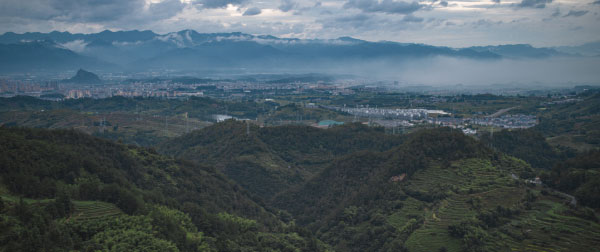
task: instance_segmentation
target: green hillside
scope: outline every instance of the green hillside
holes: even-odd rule
[[[557,163],[551,170],[543,173],[542,178],[549,183],[548,185],[564,192],[572,193],[581,204],[596,208],[600,208],[600,151],[596,150],[583,153],[575,157],[562,162]]]
[[[390,135],[382,128],[350,123],[326,129],[297,125],[261,127],[249,121],[226,120],[180,136],[172,135],[152,140],[166,140],[152,148],[144,148],[95,137],[78,130],[0,127],[0,251],[91,251],[102,250],[125,251],[135,250],[152,251],[593,251],[600,246],[600,224],[598,212],[598,151],[576,152],[569,148],[548,144],[545,138],[548,133],[536,129],[503,131],[477,138],[449,128],[415,130],[405,135]],[[92,115],[82,114],[59,103],[28,101],[25,109],[6,105],[2,116],[15,115],[14,125],[59,128],[71,127],[63,119],[73,122]],[[111,113],[110,122],[132,114],[127,110],[151,100],[118,99],[79,102],[93,107],[98,102],[124,106],[123,112]],[[139,124],[130,129],[131,134],[147,126]],[[537,175],[541,177],[542,185],[530,183]],[[51,111],[34,111],[43,107]],[[211,102],[207,99],[190,102]],[[181,106],[192,106],[182,101]]]
[[[258,250],[270,248],[274,250],[323,250],[323,244],[313,238],[297,233],[308,234],[300,229],[280,221],[276,211],[265,209],[262,203],[213,168],[159,155],[151,149],[128,146],[97,138],[72,130],[48,130],[1,127],[0,132],[1,193],[2,197],[0,238],[3,250],[12,251],[71,250],[130,250],[144,244],[147,250],[196,251],[215,250],[219,251]]]
[[[371,128],[358,124],[352,124],[324,130],[306,126],[296,126],[292,125],[276,127],[260,127],[240,121],[229,120],[162,143],[158,148],[161,152],[181,158],[212,165],[246,189],[267,200],[287,188],[299,185],[321,170],[333,160],[339,156],[357,151],[370,149],[377,150],[387,149],[402,142],[402,137],[385,135],[383,128]]]
[[[437,129],[414,133],[403,145],[384,152],[363,152],[352,154],[338,160],[300,188],[291,190],[278,196],[274,201],[274,205],[287,210],[310,229],[319,234],[320,239],[330,244],[338,251],[500,251],[515,250],[520,251],[532,249],[582,251],[600,245],[595,237],[599,234],[598,223],[593,211],[584,207],[570,208],[563,205],[564,198],[551,190],[526,185],[523,180],[512,176],[523,176],[532,173],[530,166],[520,160],[492,151],[475,140],[450,129]],[[394,176],[403,176],[402,181],[393,181]],[[560,237],[561,242],[549,242],[554,237]],[[579,232],[566,233],[571,228]]]
[[[546,169],[552,168],[554,164],[569,157],[574,156],[576,151],[565,146],[553,146],[549,144],[543,134],[536,130],[532,129],[516,129],[512,130],[504,130],[496,132],[492,135],[484,134],[481,137],[481,142],[485,145],[507,154],[521,159],[527,162],[535,168]]]
[[[561,104],[549,105],[547,109],[539,118],[540,123],[534,128],[549,138],[549,142],[555,145],[559,145],[566,146],[583,151],[593,149],[597,149],[600,145],[600,93],[596,92],[588,92],[579,96],[583,101]]]

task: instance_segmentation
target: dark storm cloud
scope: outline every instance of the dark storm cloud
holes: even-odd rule
[[[354,8],[362,10],[364,12],[378,12],[392,14],[410,14],[419,10],[425,7],[417,2],[410,2],[387,0],[378,1],[374,0],[350,0],[344,4],[344,8]]]
[[[408,29],[418,29],[430,23],[427,19],[409,14],[401,16],[393,15],[374,15],[370,13],[356,13],[358,14],[353,14],[337,16],[333,16],[320,19],[317,20],[323,27],[325,29],[332,32],[339,32],[343,35],[346,35],[354,33],[362,33],[376,31],[386,28],[386,32],[396,32]]]
[[[581,10],[581,11],[570,10],[567,14],[562,17],[579,17],[584,15],[588,13],[590,11],[585,11]]]
[[[296,3],[291,0],[283,0],[279,6],[278,9],[284,12],[287,12],[294,9],[297,5]]]
[[[448,6],[448,2],[446,1],[442,1],[441,0],[440,5],[446,7]]]
[[[600,0],[598,0],[594,2],[591,4],[595,4],[600,5]]]
[[[487,19],[481,19],[471,23],[475,27],[490,27],[490,26],[503,24],[503,21],[494,21]]]
[[[5,18],[9,17],[30,18],[40,19],[44,20],[49,19],[55,16],[59,15],[59,11],[48,5],[43,3],[42,0],[20,1],[22,0],[4,0],[0,2],[0,16]]]
[[[501,3],[501,0],[491,0],[492,2],[497,3]]]
[[[356,27],[361,26],[373,19],[372,18],[371,16],[363,14],[357,14],[359,15],[355,15],[338,17],[334,19],[336,23],[348,24]]]
[[[423,22],[424,19],[420,17],[418,17],[411,15],[406,15],[402,20],[402,21],[412,23],[410,22],[414,23],[418,23]]]
[[[101,1],[93,0],[31,0],[27,1],[17,0],[2,0],[0,4],[0,13],[4,16],[45,20],[55,19],[61,21],[92,22],[99,22],[117,19],[130,14],[143,7],[145,3],[144,0],[134,0],[130,1],[112,0]]]
[[[243,5],[247,3],[247,0],[198,0],[193,3],[200,4],[201,4],[203,8],[211,9],[222,8],[228,7],[226,6],[230,4],[233,5]]]
[[[119,0],[30,0],[26,1],[18,0],[2,0],[0,3],[0,16],[11,18],[27,19],[34,20],[49,20],[74,23],[107,23],[125,19],[130,21],[153,20],[159,20],[169,18],[175,15],[184,8],[184,4],[177,0],[166,0],[159,3],[150,4],[147,9],[143,8],[147,5],[144,0],[129,0],[127,1]]]
[[[522,8],[544,8],[547,6],[545,5],[553,2],[553,0],[522,0],[520,4],[515,5],[515,7]]]
[[[321,19],[317,21],[322,24],[324,28],[332,30],[355,31],[364,31],[376,29],[378,25],[382,25],[373,15],[361,14],[340,16],[331,18]]]
[[[243,16],[252,16],[261,14],[261,9],[256,7],[254,7],[247,9],[243,14]]]
[[[180,0],[166,0],[164,1],[159,3],[151,4],[149,7],[150,17],[154,19],[164,19],[169,18],[175,15],[182,10],[185,6]]]

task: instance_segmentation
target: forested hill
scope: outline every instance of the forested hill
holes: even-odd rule
[[[570,145],[569,147],[581,150],[585,150],[596,149],[600,147],[600,93],[596,91],[590,91],[579,95],[583,100],[580,101],[549,105],[547,110],[539,116],[539,123],[534,129],[542,133],[547,137],[551,137],[550,141],[562,145]]]
[[[551,146],[546,140],[543,134],[534,129],[521,129],[517,130],[503,130],[492,135],[485,134],[481,136],[481,142],[485,145],[505,153],[519,158],[527,162],[535,168],[547,169],[551,169],[559,160],[563,160],[571,156],[575,155],[574,150],[562,146],[556,147]]]
[[[1,250],[12,251],[89,250],[110,250],[125,251],[135,249],[167,251],[254,251],[266,249],[313,250],[323,250],[321,243],[292,225],[285,225],[276,215],[276,211],[266,211],[262,204],[229,179],[211,167],[174,159],[158,154],[151,149],[138,148],[100,139],[72,130],[50,130],[0,127],[0,181]]]
[[[0,112],[11,111],[43,110],[62,109],[102,113],[109,112],[132,112],[137,113],[141,111],[151,111],[156,114],[165,115],[174,115],[188,112],[190,117],[200,118],[204,120],[213,120],[212,116],[215,114],[228,114],[236,117],[245,118],[254,118],[259,114],[269,111],[274,105],[267,103],[258,103],[249,101],[235,102],[230,102],[203,97],[191,97],[187,100],[171,100],[156,98],[140,98],[142,97],[131,98],[119,96],[114,96],[109,98],[99,99],[86,98],[80,99],[69,99],[62,101],[48,101],[26,96],[17,96],[9,98],[0,98]]]
[[[590,206],[597,209],[600,208],[600,150],[593,150],[562,162],[557,163],[550,171],[546,172],[542,175],[543,179],[551,186],[565,192],[573,194],[581,204]]]
[[[491,150],[478,144],[476,140],[465,136],[461,133],[447,128],[423,131],[413,134],[407,142],[399,146],[383,152],[379,152],[371,150],[351,154],[338,159],[305,185],[297,190],[292,190],[276,199],[276,205],[287,209],[293,214],[304,214],[311,218],[299,220],[303,224],[317,219],[315,215],[335,208],[350,197],[355,197],[362,193],[372,194],[384,193],[379,187],[386,184],[392,176],[405,174],[407,181],[417,171],[426,168],[434,162],[448,166],[451,161],[467,158],[475,158],[480,157],[486,159],[493,154]],[[308,208],[295,208],[295,206],[303,206]]]
[[[490,149],[458,131],[446,128],[415,132],[401,145],[386,151],[364,151],[350,154],[337,160],[302,186],[278,195],[273,202],[274,206],[287,210],[302,224],[318,234],[320,239],[332,245],[336,251],[497,251],[551,249],[570,251],[584,251],[599,245],[600,226],[594,213],[587,208],[569,208],[562,204],[566,200],[558,193],[527,185],[524,179],[532,175],[531,167],[522,161]],[[578,233],[560,232],[580,227]],[[563,229],[557,228],[553,225],[562,225]],[[559,242],[553,238],[560,235]],[[547,223],[554,223],[551,228]]]
[[[541,176],[550,186],[576,195],[580,201],[574,204],[570,196],[551,188],[530,183],[537,172],[526,162],[503,153],[472,137],[450,128],[425,129],[401,136],[385,134],[381,128],[352,124],[325,129],[300,126],[261,127],[232,120],[216,124],[164,143],[159,150],[172,156],[162,155],[153,150],[101,139],[73,130],[53,130],[0,127],[0,250],[13,251],[91,250],[144,251],[535,251],[593,251],[600,246],[600,225],[595,206],[597,188],[598,152],[592,152],[560,164]]]
[[[326,129],[318,129],[313,127],[292,125],[276,127],[267,127],[261,128],[255,125],[240,121],[229,120],[202,129],[165,142],[158,147],[160,151],[180,158],[192,160],[213,165],[229,177],[251,192],[255,193],[265,199],[269,199],[278,193],[290,187],[299,185],[328,165],[339,156],[363,150],[372,150],[383,151],[398,145],[402,142],[403,136],[386,135],[382,128],[369,127],[359,124],[352,124]]]

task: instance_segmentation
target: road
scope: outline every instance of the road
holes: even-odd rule
[[[496,112],[491,115],[487,116],[490,117],[497,117],[511,110],[519,107],[520,106],[516,106],[514,107],[513,107],[502,109]]]
[[[575,197],[571,195],[558,191],[554,190],[555,192],[564,197],[570,199],[570,203],[572,206],[576,206],[577,205],[577,201]]]
[[[569,199],[569,203],[570,205],[575,206],[577,205],[577,201],[575,197],[571,195],[554,189],[548,188],[549,189],[556,193],[564,198]],[[511,178],[512,178],[516,180],[522,180],[517,176],[515,174],[511,173]],[[522,179],[524,180],[521,181],[525,181],[527,184],[527,180]]]

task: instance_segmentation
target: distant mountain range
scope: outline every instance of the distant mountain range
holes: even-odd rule
[[[140,71],[149,69],[166,70],[172,69],[182,70],[273,69],[286,69],[311,70],[341,65],[374,61],[386,63],[412,59],[440,56],[487,60],[495,60],[503,58],[540,58],[558,56],[595,56],[600,54],[600,43],[592,43],[576,47],[536,48],[526,44],[516,45],[483,46],[463,48],[452,48],[410,43],[401,43],[385,41],[373,42],[346,37],[334,39],[306,39],[282,38],[266,35],[253,35],[236,32],[232,33],[199,33],[193,30],[184,30],[161,35],[150,31],[125,31],[113,32],[107,30],[99,33],[85,34],[73,34],[68,32],[32,33],[19,34],[8,32],[0,36],[0,72],[24,72],[69,70],[82,68],[100,70]]]

